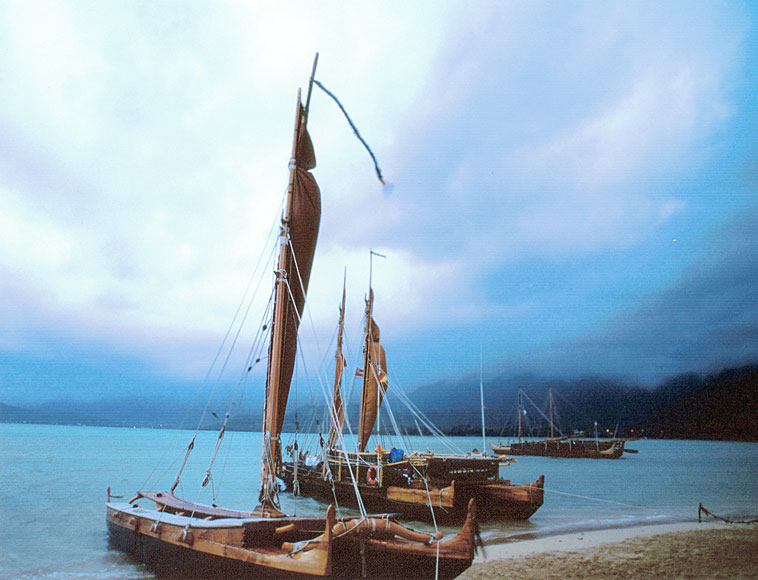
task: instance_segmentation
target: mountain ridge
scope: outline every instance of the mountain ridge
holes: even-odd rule
[[[758,441],[758,424],[754,419],[758,414],[758,364],[727,369],[708,375],[688,373],[673,377],[652,390],[624,384],[616,380],[600,377],[589,377],[573,380],[548,380],[534,376],[515,379],[491,379],[484,384],[487,435],[491,437],[515,435],[516,399],[519,385],[524,396],[526,435],[547,436],[547,389],[551,384],[556,406],[556,422],[568,435],[578,430],[593,436],[596,421],[603,436]],[[222,421],[219,414],[203,413],[202,408],[188,412],[182,399],[114,400],[92,402],[47,402],[35,408],[17,407],[0,403],[0,423],[21,423],[132,427],[195,428],[203,417],[201,429],[217,429]],[[443,389],[436,383],[410,393],[409,398],[434,425],[448,435],[481,435],[481,412],[478,380],[446,381]],[[325,409],[301,406],[288,412],[285,422],[285,431],[304,430],[323,431],[327,423]],[[260,430],[262,409],[254,407],[236,410],[229,422],[229,430]],[[395,419],[401,430],[417,434],[418,424],[408,410],[395,409]],[[347,407],[348,417],[357,425],[357,404],[352,404]],[[450,398],[439,394],[448,391],[456,393],[455,405],[449,405]]]

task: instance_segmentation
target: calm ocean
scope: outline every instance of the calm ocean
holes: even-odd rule
[[[187,431],[0,424],[0,579],[113,579],[152,578],[150,573],[123,555],[108,549],[105,524],[106,487],[127,500],[139,489],[167,489],[171,485],[192,433]],[[758,443],[643,440],[630,444],[640,452],[617,460],[580,460],[522,457],[515,463],[501,469],[501,476],[518,483],[534,481],[541,474],[546,475],[545,503],[527,523],[483,524],[483,536],[547,535],[559,532],[620,527],[648,523],[696,520],[699,502],[714,513],[735,519],[758,518]],[[182,488],[187,499],[250,510],[256,504],[261,442],[260,433],[228,433],[224,442],[233,444],[220,450],[212,470],[213,480],[200,494],[198,490],[216,440],[216,433],[202,432],[184,474]],[[323,507],[312,499],[284,497],[282,504],[286,512],[302,514],[323,512]],[[481,447],[481,438],[452,438],[461,449]],[[420,450],[443,451],[438,442],[411,438]]]

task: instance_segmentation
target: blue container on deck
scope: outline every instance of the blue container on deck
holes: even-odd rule
[[[403,450],[399,449],[395,449],[393,448],[390,453],[390,461],[393,463],[399,462],[403,460],[404,456],[404,454]]]

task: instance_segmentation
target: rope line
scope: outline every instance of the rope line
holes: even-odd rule
[[[336,96],[322,85],[318,80],[314,79],[314,83],[329,96],[334,100],[344,115],[354,132],[356,136],[368,152],[373,161],[376,173],[380,182],[385,186],[387,185],[384,179],[376,158],[373,152],[361,135],[345,109]]]
[[[698,510],[698,522],[702,522],[702,513],[706,515],[724,522],[730,524],[754,524],[758,523],[758,519],[748,520],[731,520],[714,514],[707,509],[700,502]]]
[[[610,500],[598,498],[554,490],[554,489],[543,488],[543,491],[569,497],[602,503],[616,505],[624,507],[637,509],[651,512],[676,518],[685,518],[689,519],[689,517],[681,514],[675,514],[662,511],[657,509]]]

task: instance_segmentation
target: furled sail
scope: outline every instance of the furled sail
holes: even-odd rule
[[[336,364],[333,391],[333,400],[331,412],[332,413],[327,448],[331,449],[335,448],[343,427],[344,417],[344,411],[341,393],[341,386],[345,363],[346,362],[342,351],[344,328],[344,323],[346,292],[343,283],[343,290],[342,301],[340,307],[339,325],[337,339]]]
[[[380,330],[373,318],[373,290],[370,288],[366,309],[363,385],[358,435],[359,451],[364,452],[375,424],[380,406],[387,388],[388,381],[386,373],[386,357],[384,348],[380,343]]]
[[[288,227],[289,235],[283,246],[285,257],[284,272],[286,283],[277,285],[277,303],[281,293],[284,305],[281,315],[282,348],[280,372],[277,388],[279,394],[276,412],[276,422],[271,432],[279,434],[282,429],[289,391],[296,358],[298,328],[304,307],[318,235],[321,212],[321,201],[319,188],[310,170],[316,167],[315,156],[312,143],[304,124],[298,139],[298,150],[296,158],[295,181],[292,197],[292,204]]]
[[[264,418],[263,479],[262,499],[272,497],[276,469],[280,460],[279,436],[282,429],[297,352],[297,334],[304,306],[319,229],[321,210],[321,201],[319,188],[310,170],[316,167],[314,149],[306,128],[308,110],[302,106],[298,96],[298,109],[287,199],[282,220],[279,260],[276,275],[274,309],[266,388],[266,405]]]

